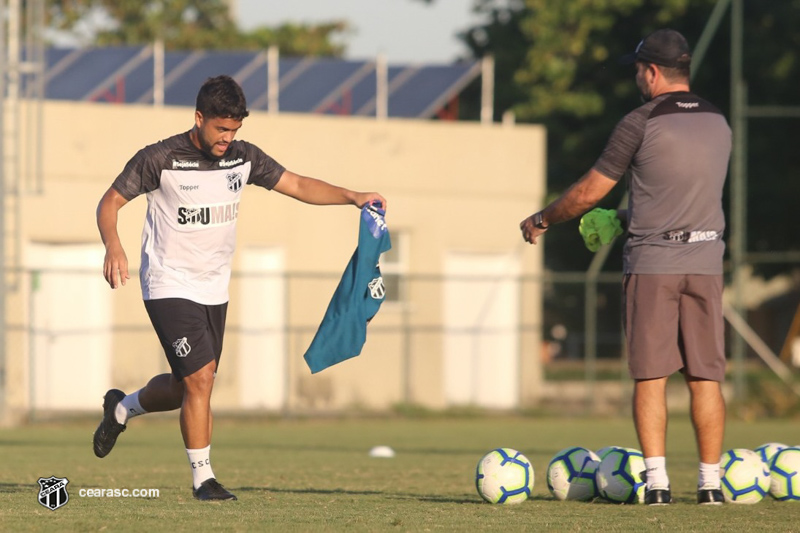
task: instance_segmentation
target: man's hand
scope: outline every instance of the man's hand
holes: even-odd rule
[[[548,226],[570,220],[584,213],[590,209],[612,189],[617,182],[592,168],[579,180],[571,186],[565,193],[545,207],[540,213],[547,213],[546,221]],[[535,214],[522,221],[520,227],[525,241],[535,245],[539,236],[546,232],[547,226],[543,229],[535,226],[533,218]]]
[[[125,284],[129,278],[127,257],[122,246],[116,228],[118,211],[128,202],[113,186],[108,189],[99,202],[96,213],[98,228],[103,242],[106,248],[106,253],[103,268],[103,274],[105,279],[113,289]]]
[[[103,272],[104,277],[112,289],[117,289],[120,285],[124,286],[129,277],[127,256],[121,246],[113,246],[106,249]]]
[[[535,226],[533,220],[533,214],[520,223],[520,229],[522,233],[523,237],[525,241],[531,244],[537,244],[537,238],[543,234],[548,230],[544,229],[541,229]]]
[[[374,202],[380,202],[380,208],[386,211],[387,203],[383,196],[376,192],[368,192],[364,193],[355,193],[353,197],[353,204],[362,209],[366,205],[370,205]]]

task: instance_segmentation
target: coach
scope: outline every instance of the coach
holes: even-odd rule
[[[697,497],[700,504],[722,504],[719,464],[725,425],[725,407],[720,385],[724,378],[725,363],[722,308],[722,270],[724,221],[722,195],[731,149],[731,131],[721,111],[689,91],[691,53],[685,38],[675,30],[663,29],[649,34],[626,59],[636,66],[636,82],[645,103],[625,116],[617,125],[599,159],[589,171],[556,200],[519,224],[525,241],[534,244],[550,225],[574,219],[596,205],[628,171],[629,199],[627,209],[617,212],[628,232],[624,248],[623,314],[630,373],[634,381],[633,418],[646,465],[645,503],[659,506],[672,502],[666,466],[666,379],[677,370],[683,373],[691,395],[691,416],[698,445],[700,459]]]

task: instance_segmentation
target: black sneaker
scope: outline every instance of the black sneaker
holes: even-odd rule
[[[226,489],[213,477],[202,482],[200,487],[196,489],[193,489],[193,495],[195,499],[204,501],[223,500],[237,500],[237,497]]]
[[[697,492],[697,498],[698,504],[705,505],[721,505],[724,501],[724,496],[721,488],[700,488]]]
[[[644,503],[648,505],[667,505],[671,503],[671,492],[669,488],[664,489],[654,488],[645,491]]]
[[[121,432],[125,431],[126,425],[118,423],[115,416],[115,410],[117,405],[126,395],[123,391],[116,389],[109,389],[104,397],[103,408],[104,412],[103,419],[96,430],[93,437],[93,446],[95,455],[100,458],[105,457],[113,448],[118,437]]]
[[[670,487],[662,488],[654,488],[648,489],[646,488],[647,476],[646,477],[647,471],[645,470],[640,473],[640,477],[643,482],[645,482],[645,490],[644,503],[648,505],[667,505],[671,503],[671,494]]]

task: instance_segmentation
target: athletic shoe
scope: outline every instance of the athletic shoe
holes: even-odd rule
[[[705,486],[697,490],[697,498],[698,504],[705,505],[721,505],[724,501],[724,497],[721,488],[706,488]]]
[[[237,500],[237,497],[226,489],[214,478],[209,478],[201,483],[200,487],[196,489],[193,489],[193,495],[195,499],[204,501],[223,500]]]
[[[667,505],[671,503],[671,492],[669,488],[664,489],[658,488],[653,488],[645,491],[644,503],[648,505]]]
[[[663,488],[663,487],[654,487],[650,489],[645,488],[644,503],[648,505],[667,505],[671,503],[671,494],[670,487]],[[647,471],[645,470],[640,473],[640,478],[647,483]]]
[[[120,433],[126,430],[126,425],[117,422],[115,414],[116,406],[126,395],[123,391],[116,389],[109,389],[105,395],[103,405],[104,415],[102,420],[95,432],[93,438],[93,446],[95,455],[100,458],[105,457],[113,448]]]

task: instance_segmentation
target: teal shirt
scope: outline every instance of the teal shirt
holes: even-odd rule
[[[385,212],[377,207],[365,206],[361,211],[358,244],[333,295],[326,312],[314,338],[304,357],[313,374],[360,354],[366,339],[366,330],[368,322],[376,315],[385,297],[385,292],[379,266],[380,255],[391,248],[390,235],[384,219]]]

